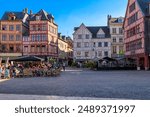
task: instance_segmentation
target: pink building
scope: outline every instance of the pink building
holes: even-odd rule
[[[50,14],[49,14],[45,11],[44,10],[40,10],[38,13],[34,14],[31,13],[29,17],[29,33],[28,35],[23,37],[23,55],[31,55],[43,57],[48,57],[57,58],[58,56],[58,40],[57,33],[58,27],[54,22],[54,17]]]
[[[126,11],[125,19],[123,27],[124,27],[125,46],[125,54],[127,58],[130,58],[136,61],[137,67],[140,67],[146,70],[148,70],[150,67],[150,0],[128,0],[128,3]]]

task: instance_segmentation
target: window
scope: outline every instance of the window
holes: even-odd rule
[[[20,35],[16,35],[16,41],[21,41],[21,36]]]
[[[9,45],[9,52],[14,52],[14,46],[13,45]]]
[[[47,36],[46,35],[42,35],[42,40],[45,41],[47,40]]]
[[[85,57],[89,57],[89,52],[85,52]]]
[[[90,37],[87,33],[86,35],[86,39],[89,39]]]
[[[133,41],[129,43],[126,44],[126,51],[130,51],[138,49],[141,49],[142,47],[142,40],[140,38],[139,40]]]
[[[85,47],[89,47],[89,43],[87,42],[85,42],[84,45]]]
[[[104,54],[105,57],[108,57],[108,51],[105,51]]]
[[[135,2],[129,6],[129,13],[130,13],[135,10],[136,6]]]
[[[7,40],[7,36],[3,34],[2,37],[2,41],[6,41]]]
[[[21,30],[21,26],[20,25],[16,25],[16,31],[20,31]]]
[[[41,20],[41,16],[38,16],[37,14],[36,19],[37,20]]]
[[[28,46],[24,46],[24,52],[28,52]]]
[[[116,43],[116,37],[113,37],[113,42]]]
[[[6,45],[1,45],[1,50],[4,52],[7,50]]]
[[[137,47],[135,48],[140,49],[142,48],[142,43],[141,39],[137,41]]]
[[[12,25],[10,25],[9,28],[10,31],[13,31],[14,30],[14,26]]]
[[[4,30],[2,31],[7,30],[7,25],[2,25],[2,30]]]
[[[115,34],[116,34],[116,28],[112,28],[112,33]]]
[[[119,46],[119,52],[122,51],[123,51],[123,46]]]
[[[96,43],[94,41],[93,46],[94,47],[96,47]]]
[[[82,35],[80,35],[82,34],[78,35],[78,39],[82,39]]]
[[[121,23],[123,23],[123,18],[118,18],[118,22]]]
[[[79,51],[77,52],[76,53],[77,57],[80,57],[81,56],[81,52]]]
[[[104,47],[108,47],[108,42],[104,42]]]
[[[42,45],[42,52],[46,52],[46,46],[44,45]]]
[[[140,26],[138,25],[128,30],[127,31],[127,36],[126,34],[127,38],[128,38],[133,36],[139,33],[140,33]]]
[[[123,42],[123,38],[119,38],[119,42],[122,43]]]
[[[23,37],[24,42],[25,41],[28,41],[28,37]]]
[[[136,13],[130,17],[128,19],[128,25],[129,25],[137,21],[138,17],[138,12]]]
[[[113,46],[113,54],[116,54],[117,52],[116,46]]]
[[[46,31],[46,25],[42,25],[42,31]]]
[[[77,47],[81,48],[81,43],[79,42],[77,42]]]
[[[21,45],[16,45],[16,52],[21,52]]]
[[[34,41],[35,41],[35,37],[36,39],[35,35],[31,35],[31,40]]]
[[[105,34],[97,34],[97,38],[105,38]]]
[[[32,52],[36,51],[34,50],[35,46],[33,45],[31,45],[31,52]]]
[[[37,41],[40,41],[41,35],[37,35]]]
[[[38,53],[39,51],[40,53],[40,45],[37,45],[37,49],[36,47]]]
[[[102,51],[99,51],[98,54],[99,57],[103,56],[102,55]]]
[[[102,47],[102,42],[99,42],[98,45],[98,47]]]
[[[14,35],[10,35],[9,38],[10,41],[13,41],[14,39]]]
[[[123,29],[121,28],[119,28],[119,34],[123,34]]]

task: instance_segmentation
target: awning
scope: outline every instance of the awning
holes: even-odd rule
[[[10,59],[10,61],[15,61],[19,62],[24,61],[44,61],[44,59],[39,57],[33,56],[21,56],[23,57],[19,57],[15,59]]]

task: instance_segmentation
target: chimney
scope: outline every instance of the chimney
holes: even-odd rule
[[[31,9],[30,11],[30,15],[34,14],[33,13]]]
[[[23,8],[22,13],[25,13],[25,9],[24,10]]]
[[[25,8],[25,13],[28,13],[28,8]]]
[[[60,38],[61,37],[61,33],[58,33],[58,37]]]

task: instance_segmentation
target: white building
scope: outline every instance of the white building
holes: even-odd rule
[[[124,55],[124,42],[123,27],[123,23],[124,19],[123,17],[113,18],[109,15],[108,16],[108,24],[110,31],[112,47],[111,50],[112,48],[111,52],[112,50],[112,58],[114,58],[123,57]]]
[[[105,57],[111,57],[111,41],[109,28],[107,26],[99,27],[88,27],[83,24],[81,24],[80,27],[77,27],[73,30],[75,31],[73,35],[74,47],[74,51],[73,56],[74,54],[74,60],[77,61],[84,61],[88,60],[101,59]]]

